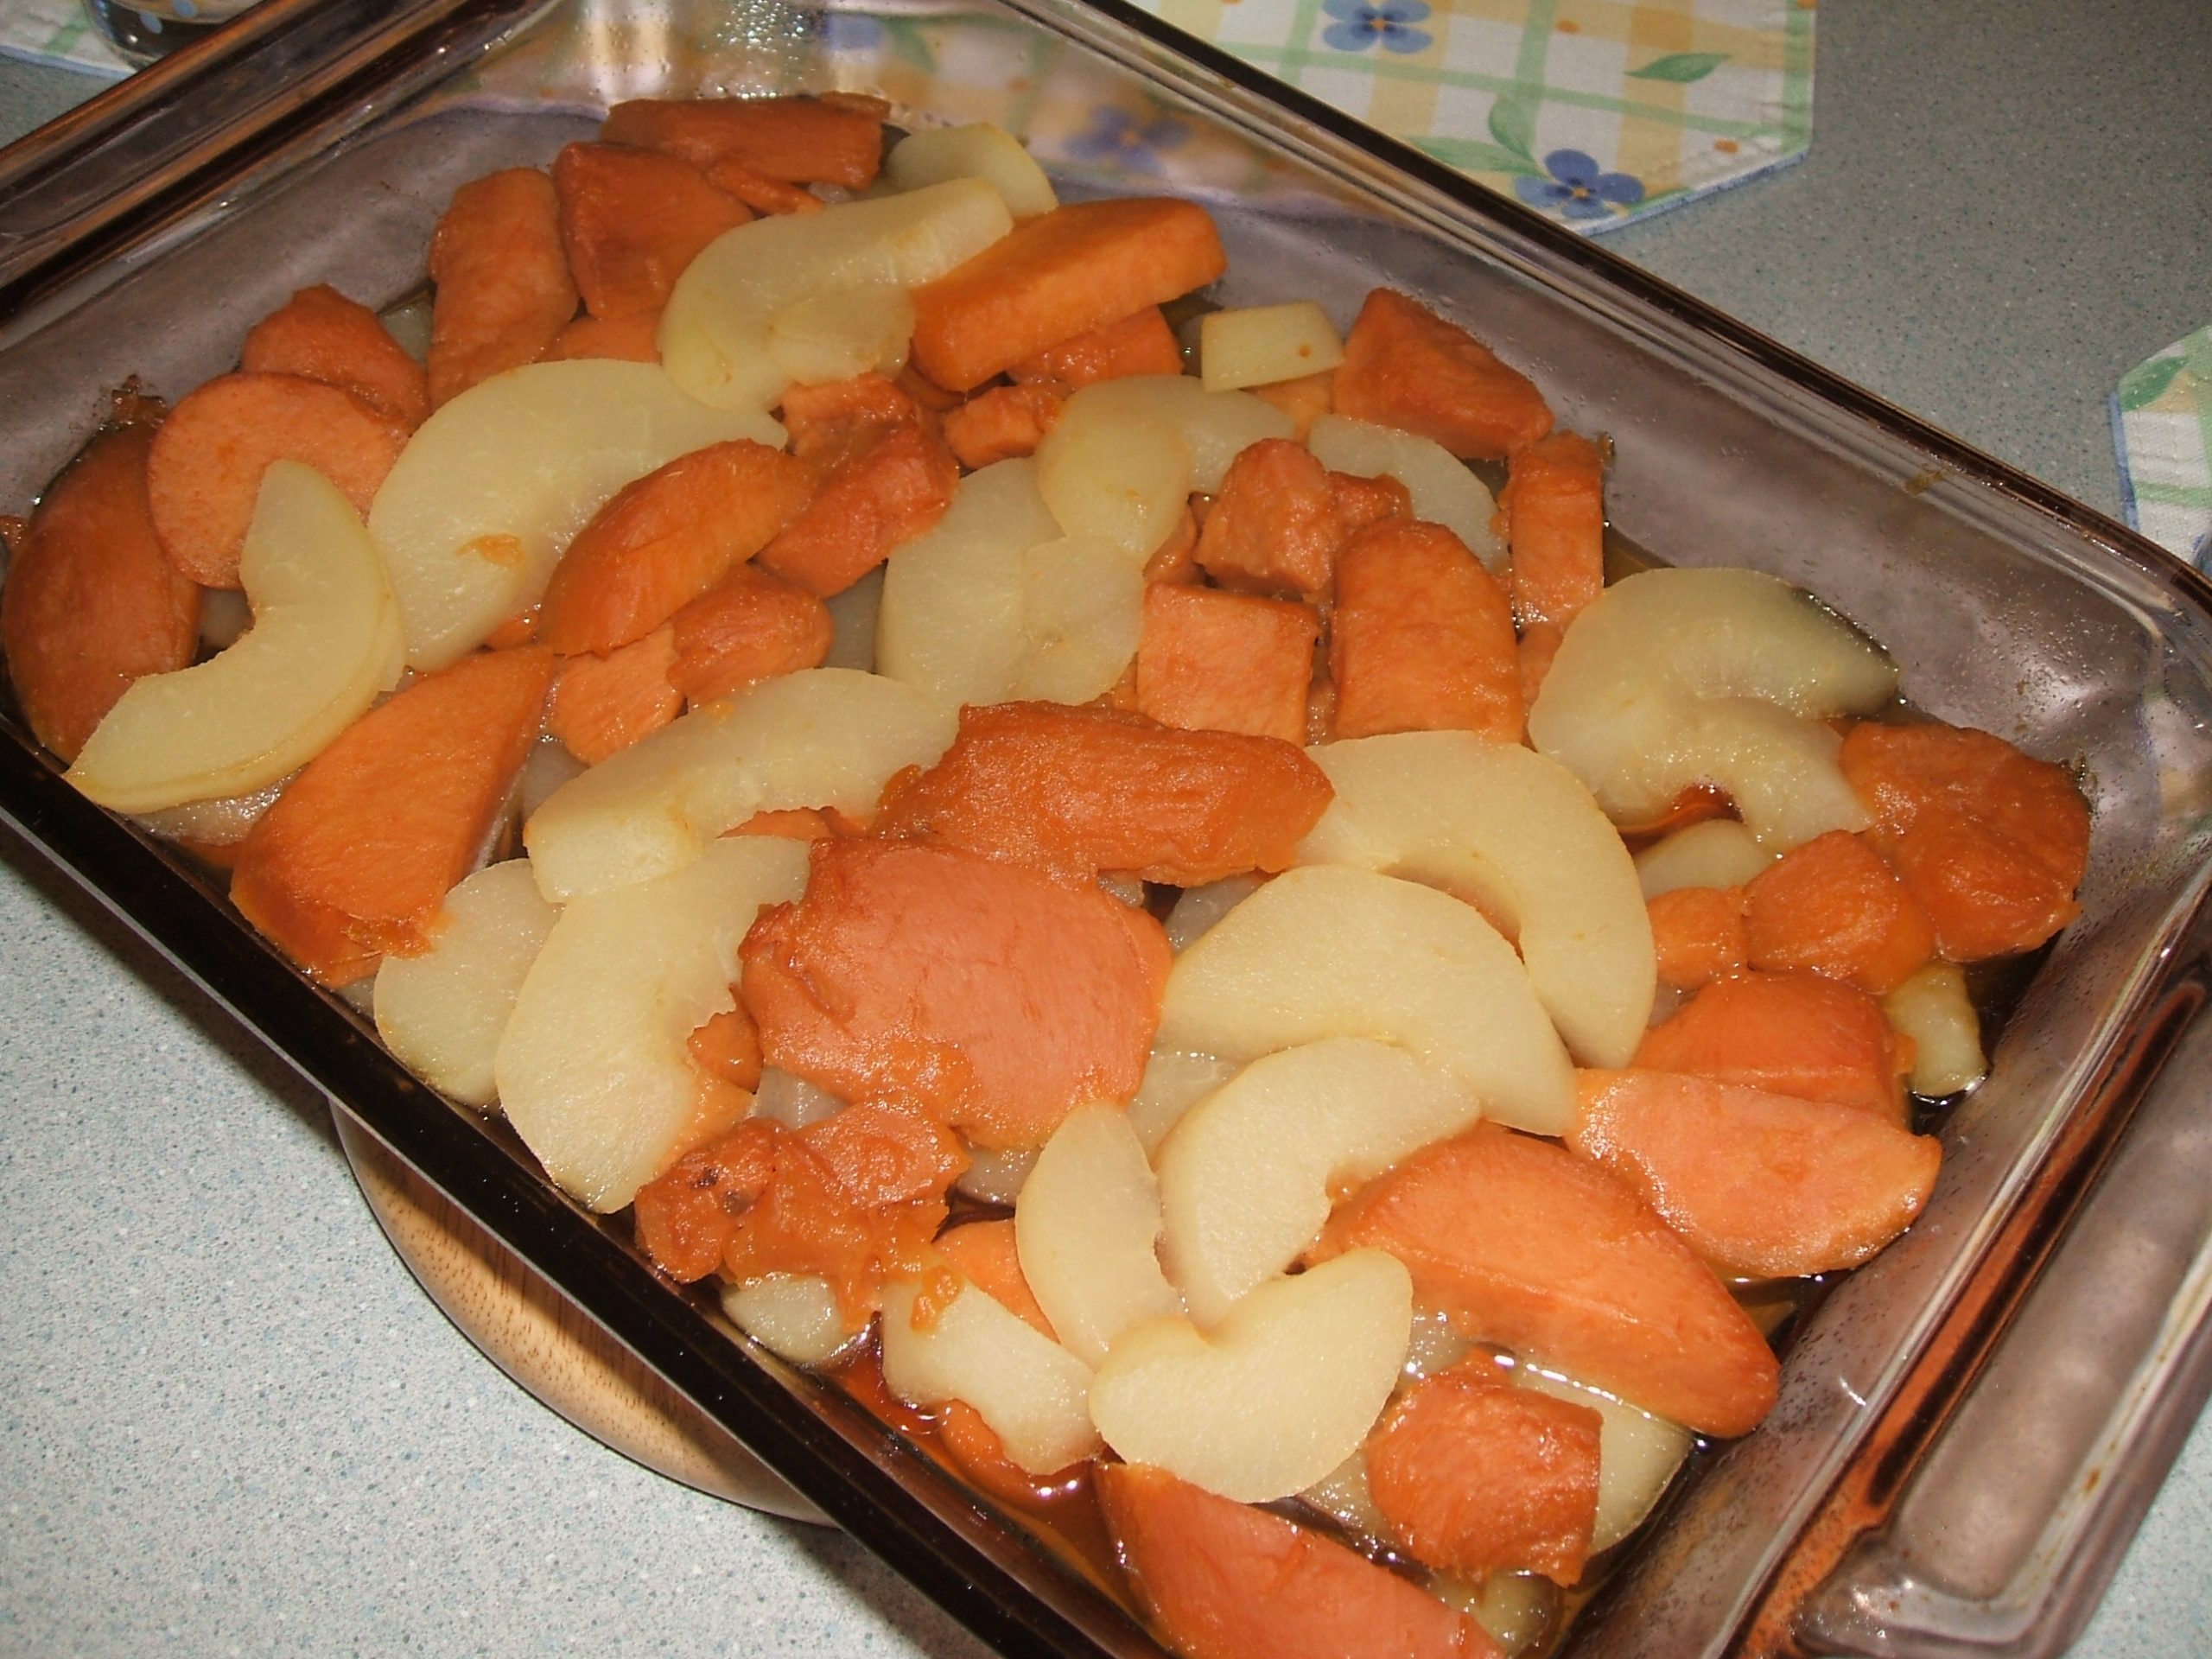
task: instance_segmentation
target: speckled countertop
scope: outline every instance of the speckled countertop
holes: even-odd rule
[[[0,1655],[624,1655],[979,1654],[979,1646],[841,1535],[735,1510],[654,1477],[572,1431],[476,1355],[391,1254],[350,1178],[320,1102],[236,1031],[221,1012],[22,845],[0,831],[0,1173],[10,1203],[0,1239]],[[1822,7],[1815,149],[1802,166],[1618,235],[1612,246],[1902,404],[2108,512],[2118,505],[2104,399],[2122,371],[2212,315],[2212,123],[2203,112],[2212,13],[2201,1],[1946,0],[1946,4]],[[2091,1659],[2212,1655],[2212,1428],[2199,1427],[2077,1652]],[[94,88],[68,75],[0,62],[0,137],[26,130]]]

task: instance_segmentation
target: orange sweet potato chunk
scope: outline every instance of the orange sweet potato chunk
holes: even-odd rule
[[[913,291],[917,318],[912,355],[919,370],[937,385],[963,392],[1039,353],[1214,281],[1226,269],[1226,255],[1210,216],[1195,203],[1168,198],[1124,198],[1065,205],[1028,221],[949,274]]]
[[[141,676],[183,669],[191,663],[198,643],[200,589],[175,571],[156,536],[147,492],[147,462],[155,428],[145,423],[117,426],[99,435],[45,493],[14,551],[0,593],[0,647],[26,720],[41,744],[71,762],[124,690]]]
[[[563,659],[546,712],[546,731],[588,766],[597,764],[671,722],[682,711],[683,697],[669,678],[677,657],[672,626],[664,626],[643,638],[601,656],[585,654]]]
[[[768,1119],[748,1119],[714,1141],[687,1154],[636,1194],[633,1202],[637,1241],[659,1270],[686,1284],[707,1277],[721,1266],[737,1230],[739,1217],[768,1185],[776,1173],[775,1152],[785,1132],[782,1124]]]
[[[1346,538],[1385,519],[1414,518],[1410,493],[1403,483],[1389,474],[1370,477],[1331,472],[1326,477],[1332,505]]]
[[[1431,1145],[1364,1188],[1332,1217],[1314,1254],[1319,1260],[1366,1245],[1384,1249],[1408,1266],[1417,1300],[1442,1310],[1463,1335],[1541,1361],[1701,1433],[1728,1438],[1750,1432],[1774,1405],[1779,1368],[1764,1338],[1712,1270],[1630,1190],[1554,1143],[1484,1123],[1458,1137]]]
[[[1565,1138],[1573,1153],[1606,1169],[1637,1192],[1719,1273],[1756,1278],[1791,1277],[1853,1267],[1869,1259],[1910,1224],[1924,1206],[1941,1166],[1941,1143],[1853,1106],[1808,1100],[1664,1071],[1580,1072],[1576,1116]]]
[[[674,658],[667,675],[671,684],[694,706],[721,698],[756,682],[822,664],[835,638],[833,620],[821,600],[801,588],[748,564],[740,564],[713,589],[678,611],[673,620]]]
[[[1113,1463],[1097,1466],[1096,1482],[1104,1514],[1134,1591],[1168,1647],[1185,1659],[1499,1659],[1503,1651],[1479,1624],[1355,1552],[1283,1517],[1209,1493],[1154,1467]]]
[[[240,366],[246,372],[292,374],[346,391],[377,411],[410,429],[420,424],[430,410],[426,372],[387,331],[375,313],[325,284],[297,291],[285,306],[262,320],[245,337]]]
[[[744,1000],[758,1022],[767,1061],[846,1098],[904,1102],[929,1111],[986,1147],[1039,1144],[1072,1107],[1093,1098],[1128,1098],[1141,1077],[1158,1019],[1170,954],[1159,923],[1094,888],[1071,887],[1039,871],[951,848],[914,842],[836,840],[813,844],[809,887],[800,901],[766,910],[742,944]]]
[[[709,182],[753,212],[769,216],[820,212],[826,205],[821,198],[804,186],[779,180],[758,171],[734,156],[726,156],[705,165],[702,175]]]
[[[1254,395],[1289,416],[1294,423],[1294,435],[1300,443],[1306,440],[1314,420],[1334,410],[1334,369],[1280,382],[1247,388]]]
[[[413,955],[428,948],[446,893],[475,865],[532,744],[554,669],[550,652],[530,649],[474,655],[415,683],[356,721],[308,764],[246,836],[232,877],[230,897],[246,918],[318,982],[340,987],[369,975],[385,954]]]
[[[432,237],[428,265],[435,286],[432,337],[427,363],[431,402],[435,408],[486,378],[539,359],[577,311],[578,296],[562,242],[557,198],[550,178],[533,169],[514,168],[472,181],[457,191]]]
[[[147,490],[155,530],[168,556],[181,574],[205,587],[237,588],[239,560],[265,469],[277,460],[298,461],[313,467],[335,485],[363,518],[409,435],[409,429],[335,386],[289,374],[233,373],[208,381],[182,399],[156,434],[147,459]]]
[[[1136,375],[1180,375],[1184,366],[1180,346],[1158,305],[1151,305],[1046,348],[1032,358],[1011,365],[1007,372],[1016,383],[1043,383],[1070,392],[1102,381]]]
[[[605,143],[572,143],[557,154],[550,172],[558,202],[560,232],[572,277],[588,312],[603,321],[658,313],[683,269],[714,239],[753,216],[746,205],[715,188],[690,163],[656,151]]]
[[[1049,385],[1033,384],[990,387],[943,414],[943,437],[963,467],[974,471],[1001,460],[1032,454],[1057,423],[1065,399],[1063,394]]]
[[[1857,725],[1846,737],[1840,764],[1876,821],[1869,838],[1886,855],[1934,928],[1937,950],[1948,961],[1967,962],[2034,949],[2079,915],[2075,896],[2087,867],[2088,809],[2073,779],[2061,767],[2034,760],[1990,733],[1939,725],[1886,726]]]
[[[1578,434],[1561,429],[1511,454],[1508,482],[1497,501],[1506,523],[1514,608],[1522,624],[1543,623],[1563,628],[1602,591],[1604,552],[1603,454],[1598,445]]]
[[[1553,425],[1552,413],[1531,380],[1504,364],[1470,334],[1393,289],[1379,289],[1370,293],[1345,340],[1345,359],[1335,372],[1334,397],[1336,412],[1425,435],[1463,459],[1499,460],[1544,437]]]
[[[1194,553],[1195,561],[1223,586],[1288,597],[1319,600],[1332,592],[1336,559],[1348,536],[1344,511],[1366,512],[1373,505],[1366,493],[1337,489],[1332,477],[1303,445],[1278,438],[1253,443],[1234,457],[1205,518]]]
[[[1367,1443],[1365,1459],[1372,1495],[1402,1549],[1433,1567],[1479,1578],[1500,1570],[1532,1570],[1565,1586],[1578,1583],[1590,1552],[1597,1508],[1601,1417],[1595,1409],[1510,1384],[1493,1362],[1480,1356],[1419,1382],[1391,1406]]]
[[[1047,1338],[1058,1341],[1056,1332],[1027,1283],[1020,1266],[1012,1217],[963,1224],[946,1230],[937,1241],[940,1252],[971,1281]]]
[[[1331,630],[1330,676],[1337,689],[1336,733],[1344,739],[1420,729],[1465,729],[1510,743],[1521,741],[1523,721],[1518,656],[1509,603],[1500,586],[1452,531],[1435,524],[1392,518],[1379,522],[1350,540],[1337,561],[1337,607]]]
[[[715,444],[679,457],[619,491],[575,538],[554,570],[540,609],[540,639],[563,654],[611,652],[660,628],[684,607],[714,589],[731,571],[768,545],[808,505],[814,479],[808,466],[788,454],[741,438]]]
[[[1934,931],[1923,911],[1890,868],[1859,836],[1838,830],[1793,849],[1756,877],[1745,889],[1744,914],[1751,967],[1772,971],[1806,970],[1847,981],[1879,996],[1891,991],[1929,959],[1935,947]]]
[[[1104,872],[1133,872],[1149,880],[1188,887],[1248,870],[1280,871],[1293,862],[1297,843],[1318,820],[1333,793],[1321,771],[1293,743],[1222,731],[1176,729],[1109,709],[1029,702],[963,709],[956,742],[933,767],[902,772],[887,787],[874,828],[879,836],[923,836],[1085,880]]]
[[[749,1093],[758,1089],[763,1070],[757,1027],[740,1000],[734,1007],[717,1014],[691,1033],[687,1044],[693,1060],[707,1073]]]
[[[1518,658],[1521,689],[1524,709],[1533,706],[1563,641],[1564,630],[1556,625],[1539,622],[1527,625],[1521,638]]]
[[[1744,893],[1740,888],[1679,888],[1659,895],[1648,901],[1660,983],[1680,989],[1693,989],[1744,970],[1750,947],[1745,921]]]
[[[914,419],[891,425],[859,427],[851,443],[826,464],[817,491],[758,555],[760,567],[824,599],[842,592],[888,557],[894,548],[931,528],[948,509],[958,481],[958,465],[945,444]]]
[[[658,149],[703,169],[727,160],[768,179],[788,183],[830,183],[857,189],[874,181],[883,149],[882,115],[865,108],[816,96],[761,99],[630,101],[613,106],[601,130],[604,142]]]
[[[1855,987],[1815,975],[1746,972],[1710,984],[1675,1014],[1648,1033],[1633,1059],[1636,1067],[1678,1071],[1797,1097],[1852,1106],[1891,1122],[1904,1121],[1903,1079],[1912,1065],[1910,1045],[1891,1028],[1878,1001]]]
[[[539,360],[552,361],[599,359],[656,363],[660,360],[658,343],[658,312],[635,314],[610,321],[588,315],[578,317],[563,327]]]
[[[1231,732],[1302,743],[1319,620],[1306,605],[1156,581],[1147,586],[1136,672],[1136,710],[1168,727]]]

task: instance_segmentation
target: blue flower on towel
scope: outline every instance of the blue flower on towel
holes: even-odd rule
[[[1179,148],[1189,137],[1188,130],[1182,124],[1163,115],[1144,121],[1119,108],[1098,108],[1089,129],[1068,139],[1065,148],[1068,157],[1079,162],[1117,165],[1129,170],[1157,174],[1164,169],[1158,152]]]
[[[1643,200],[1646,191],[1643,181],[1625,173],[1601,172],[1595,159],[1584,151],[1565,149],[1551,151],[1542,159],[1549,178],[1522,175],[1515,180],[1515,191],[1524,203],[1560,211],[1568,219],[1585,219],[1607,217],[1613,207],[1632,207]]]
[[[1412,54],[1427,48],[1432,41],[1430,32],[1412,26],[1428,18],[1431,9],[1425,0],[1325,0],[1324,11],[1336,21],[1324,30],[1323,40],[1330,48],[1346,52],[1364,51],[1379,43],[1386,49],[1397,54]]]

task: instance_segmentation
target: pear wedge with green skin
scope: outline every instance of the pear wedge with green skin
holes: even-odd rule
[[[725,1314],[747,1335],[791,1364],[817,1366],[828,1362],[855,1338],[857,1333],[847,1330],[834,1288],[817,1274],[772,1274],[744,1286],[725,1285],[721,1294]]]
[[[1023,1277],[1065,1347],[1088,1364],[1096,1365],[1121,1332],[1142,1319],[1178,1315],[1184,1303],[1162,1273],[1156,1253],[1162,1226],[1160,1191],[1142,1145],[1121,1107],[1095,1103],[1071,1112],[1040,1150],[1015,1203],[1015,1236]]]
[[[1362,477],[1390,476],[1407,487],[1415,518],[1442,524],[1454,533],[1493,575],[1503,575],[1507,548],[1494,527],[1496,504],[1490,490],[1464,463],[1434,441],[1393,428],[1331,413],[1316,417],[1307,436],[1308,449],[1331,471]]]
[[[1773,863],[1777,855],[1764,849],[1745,825],[1732,819],[1708,819],[1671,833],[1638,854],[1635,861],[1640,887],[1647,901],[1670,891],[1703,887],[1724,888],[1745,886]]]
[[[404,670],[400,613],[375,546],[342,493],[305,464],[283,460],[266,470],[244,546],[239,575],[254,617],[247,633],[213,658],[183,669],[143,677],[129,687],[96,728],[67,775],[90,799],[118,811],[141,814],[251,793],[277,782],[308,761],[398,680]]]
[[[1289,1497],[1325,1477],[1362,1445],[1398,1382],[1412,1319],[1411,1277],[1394,1256],[1370,1249],[1349,1252],[1298,1275],[1274,1280],[1247,1294],[1210,1334],[1179,1318],[1148,1321],[1125,1331],[1101,1364],[1090,1387],[1090,1416],[1107,1445],[1127,1461],[1158,1466],[1219,1496],[1253,1503]]]
[[[409,665],[426,673],[453,663],[541,597],[558,558],[598,511],[623,486],[689,452],[725,441],[747,439],[780,448],[786,439],[782,428],[761,411],[713,409],[686,395],[658,365],[607,359],[531,364],[488,378],[442,405],[411,436],[372,504],[368,531],[385,559],[404,620]]]
[[[793,381],[791,341],[780,353],[773,344],[779,315],[803,304],[816,319],[827,315],[830,296],[884,287],[906,291],[949,273],[1011,231],[1014,219],[998,190],[984,180],[963,176],[902,193],[836,204],[817,213],[768,216],[733,228],[708,245],[679,276],[662,314],[657,338],[662,363],[677,385],[696,399],[722,409],[763,411],[777,404]]]
[[[1157,1160],[1164,1262],[1194,1321],[1209,1327],[1224,1319],[1240,1297],[1287,1269],[1317,1239],[1332,1208],[1332,1193],[1371,1178],[1431,1141],[1460,1132],[1480,1117],[1480,1103],[1462,1081],[1424,1065],[1405,1050],[1360,1038],[1337,1038],[1284,1051],[1256,1060],[1187,1112],[1161,1145]]]
[[[1344,865],[1295,867],[1262,887],[1183,952],[1171,970],[1154,1046],[1246,1063],[1277,1051],[1333,1037],[1362,1036],[1395,1044],[1469,1088],[1489,1118],[1540,1135],[1563,1134],[1573,1109],[1573,1077],[1567,1054],[1513,949],[1471,905],[1426,885]]]
[[[1235,455],[1255,442],[1294,435],[1292,417],[1247,391],[1207,391],[1197,379],[1187,376],[1131,376],[1087,385],[1071,397],[1036,453],[1037,481],[1046,504],[1067,535],[1093,537],[1111,544],[1140,568],[1179,524],[1191,493],[1216,493]]]
[[[994,186],[1016,220],[1036,217],[1059,206],[1056,191],[1043,169],[1012,135],[991,123],[917,130],[894,145],[885,159],[884,173],[893,188],[909,191],[959,178],[981,179]]]
[[[1344,361],[1343,339],[1320,305],[1309,300],[1281,304],[1209,312],[1199,319],[1200,382],[1207,391],[1230,391],[1271,385],[1335,369]]]
[[[1346,741],[1308,750],[1335,790],[1331,804],[1298,848],[1299,862],[1351,865],[1422,881],[1471,899],[1514,936],[1535,993],[1578,1060],[1592,1066],[1626,1066],[1649,1025],[1656,982],[1653,936],[1637,871],[1618,833],[1583,785],[1561,766],[1517,745],[1495,742],[1466,732],[1425,730]]]
[[[766,836],[715,841],[691,863],[671,874],[577,899],[563,908],[522,983],[495,1058],[496,1088],[507,1118],[557,1185],[601,1213],[620,1210],[675,1161],[697,1134],[705,1077],[690,1056],[687,1040],[698,1026],[733,1007],[739,944],[763,906],[798,899],[806,882],[807,853],[804,844]]]
[[[894,1281],[884,1287],[880,1332],[881,1362],[884,1382],[899,1398],[925,1408],[957,1399],[973,1408],[998,1437],[1008,1459],[1033,1476],[1049,1475],[1095,1453],[1101,1444],[1087,1409],[1092,1369],[962,1275],[957,1294],[937,1309],[925,1328],[918,1328],[913,1316],[920,1286],[914,1281]]]
[[[872,814],[886,782],[899,769],[932,764],[952,742],[957,721],[951,707],[894,680],[849,670],[815,669],[783,675],[685,715],[558,788],[527,822],[524,836],[542,893],[556,904],[666,875],[699,857],[726,832],[761,811],[830,807],[861,819]]]
[[[527,859],[515,859],[490,866],[467,877],[446,893],[440,925],[429,950],[414,957],[385,956],[374,982],[373,1014],[379,1034],[395,1057],[444,1095],[469,1105],[488,1107],[497,1099],[494,1059],[518,991],[559,912],[541,894]]]
[[[1630,826],[1658,821],[1684,789],[1706,785],[1725,791],[1762,847],[1779,853],[1834,830],[1863,830],[1868,814],[1837,762],[1841,740],[1824,721],[1842,715],[1873,715],[1896,698],[1898,671],[1889,656],[1804,591],[1760,571],[1721,569],[1660,569],[1637,573],[1607,588],[1571,624],[1527,717],[1531,744],[1578,776],[1615,823]]]

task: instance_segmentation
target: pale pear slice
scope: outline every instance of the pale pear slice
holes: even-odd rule
[[[1323,1478],[1300,1491],[1299,1497],[1360,1537],[1385,1541],[1391,1536],[1389,1522],[1374,1501],[1363,1446]]]
[[[1044,170],[1011,134],[990,123],[977,124],[916,131],[895,144],[886,157],[884,172],[891,184],[899,191],[912,190],[957,178],[979,178],[992,184],[1015,219],[1028,219],[1050,211],[1058,205],[1057,194]]]
[[[1933,962],[1916,971],[1883,999],[1884,1011],[1892,1026],[1916,1043],[1916,1058],[1909,1084],[1916,1094],[1938,1099],[1971,1086],[1988,1073],[1988,1064],[1982,1046],[1979,1017],[1968,994],[1963,969],[1953,963]]]
[[[1255,442],[1294,435],[1292,417],[1247,391],[1207,391],[1197,378],[1182,376],[1133,376],[1090,385],[1071,396],[1035,455],[1039,488],[1053,516],[1067,534],[1095,537],[1114,544],[1139,566],[1157,550],[1179,520],[1190,493],[1216,493],[1234,456]]]
[[[743,1286],[725,1286],[721,1295],[725,1313],[739,1329],[788,1363],[810,1367],[823,1365],[843,1351],[860,1334],[847,1329],[835,1292],[826,1280],[816,1274],[773,1274]]]
[[[1065,1347],[1090,1366],[1099,1363],[1121,1332],[1141,1319],[1180,1314],[1183,1304],[1160,1270],[1155,1251],[1161,1228],[1160,1196],[1143,1148],[1121,1108],[1096,1103],[1070,1113],[1039,1154],[1015,1205],[1016,1241],[1023,1276]]]
[[[1179,955],[1262,885],[1266,878],[1248,873],[1231,875],[1181,892],[1164,924],[1171,948]]]
[[[1674,832],[1639,853],[1635,861],[1641,888],[1647,900],[1679,889],[1699,887],[1726,888],[1745,885],[1774,862],[1777,855],[1762,847],[1745,824],[1732,819],[1709,819]]]
[[[849,670],[817,669],[784,675],[691,712],[577,777],[550,797],[525,825],[524,837],[542,891],[556,903],[667,874],[696,858],[720,836],[761,810],[831,807],[862,820],[872,815],[886,781],[906,766],[930,766],[952,741],[957,717],[950,708],[898,682]]]
[[[1179,957],[1169,976],[1155,1046],[1242,1061],[1333,1036],[1363,1036],[1394,1043],[1470,1087],[1490,1118],[1537,1134],[1563,1134],[1574,1106],[1573,1073],[1567,1054],[1511,948],[1471,906],[1420,883],[1347,867],[1313,866],[1292,869],[1267,883]]]
[[[1033,547],[1022,555],[1024,653],[1012,689],[1015,698],[1083,703],[1105,694],[1122,679],[1135,656],[1143,626],[1143,571],[1109,543],[1093,537],[1072,536]]]
[[[677,384],[696,398],[724,409],[764,410],[778,404],[792,378],[771,346],[773,318],[794,303],[880,285],[909,289],[950,272],[1012,230],[1013,219],[996,188],[982,179],[962,177],[895,194],[839,203],[817,213],[766,216],[734,228],[708,245],[678,277],[664,309],[657,337],[661,360]]]
[[[1381,1173],[1425,1145],[1466,1128],[1482,1115],[1479,1103],[1461,1080],[1426,1066],[1404,1050],[1359,1038],[1338,1038],[1290,1049],[1258,1059],[1186,1113],[1159,1148],[1158,1165],[1163,1260],[1192,1318],[1202,1328],[1214,1325],[1245,1294],[1290,1267],[1318,1237],[1331,1212],[1335,1194]]]
[[[746,438],[780,448],[783,429],[760,411],[713,409],[688,397],[658,365],[605,359],[532,364],[486,379],[442,405],[411,436],[372,504],[368,530],[385,561],[405,627],[409,664],[423,672],[449,664],[541,597],[554,565],[578,531],[621,487],[683,454],[720,442]]]
[[[1332,322],[1316,302],[1302,301],[1275,305],[1223,310],[1205,315],[1199,319],[1199,353],[1202,385],[1211,392],[1274,384],[1334,369],[1344,361],[1343,340]]]
[[[1489,489],[1464,463],[1434,441],[1395,429],[1331,413],[1316,417],[1306,437],[1308,449],[1330,470],[1363,477],[1390,476],[1407,486],[1415,518],[1449,528],[1494,575],[1503,572],[1507,546],[1494,528],[1495,501]]]
[[[797,899],[804,886],[808,855],[804,844],[767,836],[713,841],[694,861],[673,874],[575,899],[563,909],[523,982],[495,1057],[497,1091],[508,1120],[557,1185],[580,1201],[603,1213],[620,1210],[700,1137],[706,1077],[690,1057],[687,1039],[706,1020],[733,1007],[738,945],[762,906]]]
[[[891,377],[904,366],[915,321],[914,306],[906,290],[892,283],[878,283],[806,296],[780,308],[769,321],[768,353],[791,385],[819,385],[873,372]]]
[[[913,1313],[919,1285],[914,1281],[893,1281],[883,1291],[880,1344],[883,1379],[895,1395],[925,1408],[957,1399],[973,1408],[998,1437],[1007,1457],[1031,1475],[1047,1476],[1094,1453],[1101,1444],[1087,1409],[1092,1369],[963,1276],[957,1294],[939,1306],[925,1329],[917,1329]]]
[[[1335,790],[1333,801],[1298,849],[1299,862],[1346,864],[1418,880],[1468,899],[1516,938],[1529,982],[1577,1060],[1591,1066],[1628,1065],[1649,1023],[1656,980],[1649,914],[1636,869],[1618,833],[1583,785],[1562,766],[1517,745],[1495,742],[1466,732],[1425,730],[1346,741],[1308,750]]]
[[[1062,534],[1037,488],[1035,462],[1025,457],[997,462],[963,479],[945,514],[932,529],[894,549],[886,566],[876,632],[876,671],[952,705],[1007,701],[1026,657],[1024,555],[1029,549],[1060,538]]]
[[[443,902],[443,915],[429,950],[413,957],[386,954],[375,978],[373,1011],[379,1034],[396,1058],[442,1093],[469,1105],[488,1106],[497,1098],[494,1058],[521,985],[553,925],[558,912],[541,896],[528,861],[517,858],[480,869],[449,890]]]
[[[987,1148],[967,1145],[969,1166],[955,1182],[956,1190],[982,1203],[1008,1207],[1015,1205],[1041,1150],[1038,1147]]]
[[[1298,1275],[1274,1280],[1249,1294],[1209,1336],[1185,1319],[1156,1319],[1132,1326],[1116,1342],[1090,1384],[1090,1416],[1107,1445],[1127,1461],[1155,1465],[1221,1497],[1261,1503],[1290,1497],[1330,1473],[1362,1445],[1397,1382],[1411,1322],[1411,1277],[1395,1258],[1376,1249],[1348,1252]]]
[[[1531,1649],[1558,1628],[1562,1599],[1559,1588],[1540,1574],[1495,1571],[1478,1581],[1451,1574],[1433,1574],[1427,1583],[1430,1593],[1478,1622],[1509,1659]]]
[[[1841,739],[1823,722],[1842,714],[1872,715],[1896,697],[1898,671],[1887,655],[1803,591],[1762,572],[1722,569],[1658,569],[1637,573],[1606,588],[1571,625],[1527,718],[1532,744],[1575,772],[1616,823],[1631,826],[1659,820],[1682,790],[1702,784],[1725,790],[1762,846],[1778,853],[1833,830],[1864,830],[1868,815],[1837,764]]]
[[[118,811],[144,814],[194,802],[246,795],[278,781],[303,765],[398,681],[404,668],[399,613],[372,541],[342,493],[301,462],[275,462],[264,474],[244,546],[239,574],[255,621],[243,638],[207,662],[134,681],[99,723],[67,775],[91,799]]]
[[[1647,1413],[1610,1394],[1558,1374],[1539,1370],[1524,1363],[1515,1366],[1514,1380],[1520,1385],[1599,1412],[1601,1420],[1598,1503],[1591,1552],[1593,1555],[1627,1537],[1650,1512],[1692,1448],[1693,1436],[1685,1427]]]
[[[1154,1158],[1160,1145],[1186,1110],[1236,1074],[1236,1064],[1200,1053],[1155,1050],[1150,1056],[1137,1091],[1126,1109],[1129,1123],[1148,1158]]]

